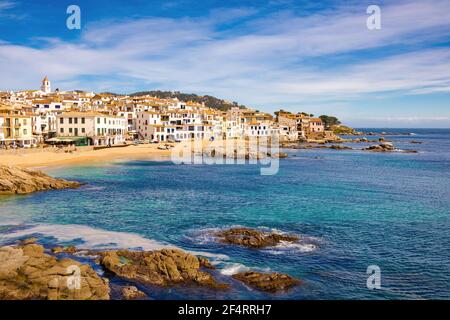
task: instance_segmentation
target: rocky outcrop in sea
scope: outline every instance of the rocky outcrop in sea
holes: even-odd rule
[[[277,233],[269,232],[265,232],[254,229],[246,228],[231,228],[231,229],[219,231],[214,234],[221,242],[229,244],[233,244],[253,248],[262,248],[266,247],[275,246],[281,242],[295,242],[299,240],[299,237],[291,235],[285,235]]]
[[[25,194],[38,191],[58,189],[77,188],[81,186],[81,183],[51,177],[40,171],[36,171],[12,166],[0,165],[0,195]]]
[[[218,283],[211,274],[205,271],[201,270],[202,265],[200,260],[194,255],[175,249],[162,249],[164,250],[146,252],[146,251],[115,250],[113,251],[99,252],[100,257],[100,264],[107,270],[123,278],[130,280],[134,280],[142,283],[161,286],[167,286],[191,282],[203,286],[220,289],[228,288],[228,285]]]
[[[274,292],[285,291],[301,283],[301,281],[297,279],[293,278],[288,275],[277,273],[262,273],[251,271],[236,274],[232,276],[234,279],[238,280],[255,289],[262,291],[270,292]]]

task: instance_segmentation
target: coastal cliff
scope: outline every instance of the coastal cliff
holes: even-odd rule
[[[25,194],[38,191],[58,189],[76,188],[80,187],[81,183],[51,177],[41,171],[37,171],[16,167],[0,165],[0,195]]]

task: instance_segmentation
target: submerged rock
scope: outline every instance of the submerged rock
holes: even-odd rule
[[[392,152],[411,153],[418,153],[418,151],[414,150],[404,150],[396,149],[392,143],[390,142],[385,142],[378,145],[372,145],[361,150],[367,151],[378,152]]]
[[[300,284],[301,281],[292,277],[288,275],[277,273],[271,273],[269,274],[250,271],[236,274],[231,277],[242,282],[254,288],[262,291],[271,292],[285,291],[286,290]]]
[[[352,148],[348,146],[342,145],[332,145],[328,148],[336,150],[351,150]]]
[[[281,159],[289,157],[288,156],[288,154],[284,152],[278,152],[280,153],[276,153],[272,155],[273,158],[277,158]],[[269,155],[270,157],[270,154]]]
[[[44,248],[36,244],[27,244],[27,245],[15,247],[9,246],[0,247],[0,299],[16,300],[35,299],[62,300],[102,300],[109,299],[110,290],[108,280],[99,277],[93,269],[89,265],[83,264],[71,259],[61,259],[59,260],[52,256],[44,253]]]
[[[61,179],[51,177],[40,171],[37,171],[10,166],[0,165],[0,195],[19,194],[25,194],[37,191],[57,189],[76,188],[80,187],[81,184],[77,182],[68,181]]]
[[[363,150],[377,152],[391,152],[396,150],[393,144],[389,142],[385,142],[377,145],[372,145],[363,149]]]
[[[278,244],[283,241],[290,242],[294,242],[300,239],[296,236],[288,235],[284,235],[276,233],[270,233],[259,231],[254,229],[246,228],[232,228],[227,230],[216,232],[215,236],[219,238],[221,242],[230,244],[234,244],[254,248],[259,248],[271,246],[274,246]]]
[[[134,286],[127,286],[123,288],[122,288],[121,292],[123,299],[127,300],[131,300],[135,299],[142,298],[146,297],[146,294]]]
[[[211,274],[200,270],[201,265],[207,265],[204,258],[202,264],[199,259],[195,256],[177,249],[165,249],[158,251],[152,251],[148,252],[142,251],[115,250],[111,251],[101,252],[100,264],[106,269],[116,275],[126,279],[138,281],[143,283],[161,286],[166,286],[183,283],[193,283],[214,288],[226,288],[227,285],[217,283]]]

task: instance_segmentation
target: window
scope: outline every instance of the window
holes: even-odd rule
[[[97,124],[100,124],[100,118],[97,118]]]
[[[81,123],[84,124],[85,124],[85,118],[83,118],[85,117],[81,118]]]
[[[77,124],[78,124],[78,119],[76,116],[74,119],[74,123]]]
[[[59,105],[55,105],[55,109],[60,109],[62,107]]]
[[[64,124],[64,118],[60,118],[60,124]]]
[[[70,116],[69,120],[69,124],[72,124],[72,118]]]
[[[85,133],[85,128],[81,128],[81,132],[84,133]]]
[[[45,106],[44,104],[44,108],[47,108],[48,110],[49,106],[47,103]]]
[[[73,129],[71,128],[69,128],[69,133],[72,133]]]
[[[64,128],[60,128],[60,133],[64,134],[62,133],[64,133]]]
[[[23,134],[26,135],[27,135],[27,129],[23,129]]]

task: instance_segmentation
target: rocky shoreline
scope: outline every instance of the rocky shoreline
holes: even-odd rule
[[[135,284],[155,286],[165,288],[180,286],[204,287],[214,290],[229,290],[233,281],[237,281],[250,288],[270,294],[284,292],[295,286],[300,285],[301,281],[288,275],[275,272],[265,273],[254,271],[241,272],[224,279],[218,280],[213,266],[208,259],[177,249],[166,249],[151,251],[119,250],[83,250],[73,246],[48,248],[36,243],[36,237],[18,241],[18,244],[0,247],[0,300],[26,300],[30,299],[63,300],[107,300],[112,298],[112,290],[109,279],[116,277],[127,283],[120,288],[120,299],[128,300],[148,298],[146,294],[137,288]],[[248,228],[233,228],[215,236],[223,237],[223,243],[257,249],[276,245],[282,241],[295,242],[300,237],[266,232]],[[88,259],[90,263],[79,262],[80,257]],[[99,268],[104,271],[100,273],[96,272]]]
[[[207,148],[200,151],[192,151],[192,155],[200,157],[231,159],[238,160],[236,159],[251,160],[258,160],[270,158],[276,158],[280,159],[287,158],[288,154],[284,152],[279,152],[271,154],[269,151],[265,152],[261,151],[255,151],[248,149],[241,152],[234,148],[230,153],[226,148],[220,147],[216,147],[214,148]]]
[[[12,166],[0,165],[0,195],[26,194],[38,191],[62,189],[74,188],[78,188],[82,185],[78,182],[70,181],[51,177],[40,171],[36,171]]]
[[[223,243],[237,245],[252,248],[260,248],[276,246],[282,242],[287,242],[292,243],[296,242],[301,239],[297,236],[291,235],[286,235],[270,232],[263,232],[258,230],[247,228],[231,228],[231,229],[220,231],[213,234],[216,237]]]
[[[296,143],[286,143],[280,146],[283,148],[288,149],[306,150],[311,149],[321,149],[344,150],[356,150],[360,151],[383,152],[389,152],[412,153],[418,153],[418,151],[409,149],[405,150],[396,148],[392,142],[381,138],[374,140],[370,140],[366,138],[359,138],[355,139],[350,139],[328,140],[311,142],[305,143],[306,142]],[[354,148],[348,145],[344,145],[343,143],[373,143],[365,147],[359,148]],[[423,142],[417,141],[411,141],[410,144],[420,144]]]
[[[59,259],[46,253],[43,246],[32,243],[24,245],[12,246],[6,246],[0,247],[0,300],[40,300],[44,299],[49,300],[105,300],[110,299],[110,295],[109,280],[102,278],[87,264],[82,264],[76,260],[64,258]]]

